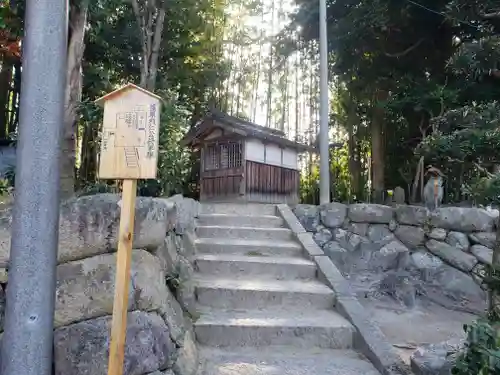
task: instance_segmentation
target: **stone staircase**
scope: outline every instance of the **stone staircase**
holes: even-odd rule
[[[195,330],[200,351],[201,363],[198,375],[379,375],[374,367],[364,357],[353,350],[355,329],[349,322],[334,310],[335,294],[330,288],[316,279],[317,270],[314,262],[306,259],[300,244],[294,239],[292,232],[277,215],[275,205],[253,204],[220,204],[202,204],[202,212],[197,221],[196,292],[200,316],[195,323]]]

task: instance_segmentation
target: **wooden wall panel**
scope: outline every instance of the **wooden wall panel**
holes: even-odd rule
[[[246,194],[276,195],[287,196],[297,195],[299,187],[298,182],[299,172],[296,170],[265,164],[246,160]]]

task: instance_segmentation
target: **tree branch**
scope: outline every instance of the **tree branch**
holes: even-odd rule
[[[422,38],[419,40],[413,45],[409,47],[403,51],[398,53],[392,54],[385,52],[385,55],[388,57],[397,58],[402,57],[408,54],[419,46],[424,40],[424,38]]]
[[[493,19],[500,18],[500,11],[494,11],[496,12],[484,13],[479,13],[480,17],[487,19]]]
[[[472,165],[476,167],[479,171],[484,173],[489,178],[491,178],[495,176],[485,168],[479,165],[478,163],[474,162],[470,162]],[[448,162],[453,163],[461,164],[465,162],[464,161],[452,158],[451,157],[447,157]]]

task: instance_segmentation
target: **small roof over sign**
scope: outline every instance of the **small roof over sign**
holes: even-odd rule
[[[151,92],[132,83],[129,83],[125,85],[99,98],[94,101],[97,105],[102,106],[103,106],[105,102],[119,95],[124,93],[129,90],[134,89],[142,92],[161,101],[162,99],[161,97]]]

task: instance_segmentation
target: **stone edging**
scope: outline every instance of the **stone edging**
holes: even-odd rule
[[[290,228],[310,259],[315,261],[319,271],[320,279],[328,284],[336,292],[336,309],[356,328],[357,334],[354,341],[355,348],[361,351],[372,363],[379,372],[384,375],[404,375],[413,374],[409,366],[405,364],[378,326],[372,322],[357,298],[349,283],[330,259],[314,241],[311,234],[305,230],[287,204],[278,204],[276,210],[278,215],[284,219],[286,226]]]

